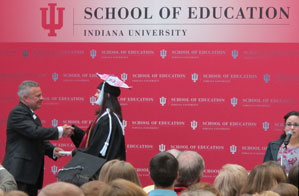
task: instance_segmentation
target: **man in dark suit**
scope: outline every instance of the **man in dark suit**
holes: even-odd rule
[[[43,128],[40,120],[34,112],[36,110],[40,108],[43,100],[41,88],[40,89],[39,84],[33,81],[23,81],[18,89],[18,94],[20,102],[17,106],[13,108],[9,115],[7,122],[7,133],[6,150],[3,165],[14,177],[18,185],[18,189],[27,193],[31,196],[37,195],[37,191],[42,187],[43,182],[44,154],[55,160],[60,157],[59,152],[63,149],[59,148],[55,148],[48,140],[57,140],[62,136],[66,137],[73,134],[73,127],[66,125],[53,128]]]

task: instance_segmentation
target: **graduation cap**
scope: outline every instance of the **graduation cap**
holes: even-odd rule
[[[85,183],[98,177],[98,174],[100,170],[104,164],[107,160],[103,158],[92,155],[75,150],[75,153],[71,160],[64,166],[64,168],[59,170],[57,176],[58,181],[62,181],[67,182],[80,186]]]
[[[106,93],[108,93],[116,97],[120,96],[121,90],[120,92],[120,88],[132,88],[129,86],[121,80],[116,76],[105,74],[100,74],[96,73],[98,77],[105,81],[101,82],[97,88],[101,90],[101,91],[100,95],[95,103],[99,105],[101,105],[103,98],[104,91]]]

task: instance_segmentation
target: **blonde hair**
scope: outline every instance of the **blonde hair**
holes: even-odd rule
[[[200,182],[195,184],[194,184],[188,187],[188,190],[193,191],[207,191],[212,193],[216,196],[223,196],[221,192],[211,184],[207,183],[204,183]]]
[[[93,180],[95,181],[90,181],[80,186],[80,188],[82,191],[84,195],[85,196],[98,196],[105,187],[108,186],[106,183],[98,180]]]
[[[284,169],[283,168],[279,163],[280,162],[274,161],[267,161],[262,164],[268,166],[271,171],[271,172],[273,176],[275,180],[276,178],[277,183],[283,183],[287,182],[287,176]]]
[[[82,190],[78,187],[73,184],[65,182],[56,182],[46,186],[43,188],[42,189],[38,195],[39,196],[84,196]]]
[[[276,179],[274,177],[271,170],[272,170],[269,166],[261,164],[254,167],[254,168],[250,173],[247,179],[247,181],[241,190],[241,193],[246,193],[251,194],[260,193],[264,191],[269,190],[274,186],[277,184],[278,184]]]
[[[131,164],[128,162],[120,160],[111,160],[104,164],[103,167],[100,172],[99,176],[99,180],[108,183],[114,180],[115,179],[120,178],[128,180],[136,184],[141,187],[141,185],[140,180],[136,171],[132,164]]]
[[[101,196],[147,196],[147,195],[141,187],[134,183],[130,181],[123,179],[115,179],[109,183],[107,187],[106,186],[100,195]]]
[[[203,190],[185,190],[179,195],[182,196],[215,196],[215,194],[209,191]]]
[[[4,196],[30,196],[28,194],[22,191],[18,190],[14,190],[10,191],[4,194]]]
[[[248,177],[248,173],[246,169],[243,167],[239,165],[235,164],[227,164],[222,167],[222,168],[217,176],[214,181],[214,185],[223,195],[224,196],[239,196],[240,194],[241,189],[244,185],[245,184]]]
[[[260,193],[256,193],[251,196],[280,196],[280,195],[272,191],[271,191],[267,190],[269,191],[264,191]]]
[[[291,184],[287,183],[279,183],[279,184],[275,186],[270,190],[277,193],[281,196],[298,196],[298,188],[295,186]]]

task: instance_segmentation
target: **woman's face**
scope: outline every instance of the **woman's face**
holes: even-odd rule
[[[299,138],[299,117],[295,115],[293,115],[289,117],[286,121],[284,130],[286,134],[290,131],[293,133],[292,138]]]
[[[94,96],[97,98],[101,95],[100,94],[101,90],[97,89],[97,91]]]

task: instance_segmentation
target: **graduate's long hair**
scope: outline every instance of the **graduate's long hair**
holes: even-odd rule
[[[100,117],[106,110],[108,108],[110,109],[110,113],[116,113],[122,122],[122,113],[120,104],[117,97],[109,93],[104,92],[102,105],[101,106],[96,112]]]

